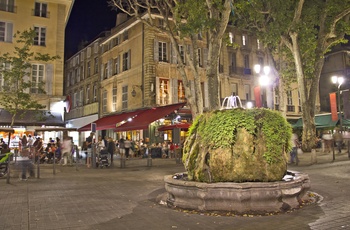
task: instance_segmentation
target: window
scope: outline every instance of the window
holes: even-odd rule
[[[234,36],[232,32],[229,32],[229,43],[232,44],[233,44],[234,40]]]
[[[44,46],[46,45],[45,41],[46,37],[46,28],[42,27],[34,27],[34,29],[36,33],[36,35],[34,39],[34,45]]]
[[[114,60],[114,67],[115,65],[114,70],[114,74],[119,74],[120,72],[120,62],[119,64],[120,60],[119,62],[119,57],[116,57]]]
[[[236,73],[237,69],[237,64],[236,64],[237,62],[236,57],[236,53],[232,53],[230,54],[231,58],[230,69],[230,73]]]
[[[74,70],[75,74],[75,79],[76,77],[75,82],[78,83],[80,79],[80,78],[79,74],[80,75],[79,71],[80,72],[78,68],[77,68]]]
[[[1,22],[0,20],[0,42],[12,42],[13,32],[13,24],[8,22]]]
[[[250,85],[246,84],[244,86],[245,94],[245,98],[247,101],[251,100]]]
[[[47,15],[47,4],[45,3],[35,2],[34,16],[43,17],[45,17],[46,19]]]
[[[123,86],[122,89],[122,109],[127,109],[128,107],[128,86]]]
[[[125,71],[129,69],[130,69],[131,66],[130,61],[130,50],[127,52],[123,53],[123,71]]]
[[[93,102],[96,102],[97,100],[97,86],[98,85],[94,84],[93,89]]]
[[[104,90],[102,94],[102,112],[105,113],[107,112],[107,97],[108,93],[107,95],[107,90]]]
[[[231,83],[231,86],[232,96],[238,96],[238,84],[236,83]]]
[[[94,72],[95,74],[98,73],[98,57],[95,57],[94,60]]]
[[[244,55],[244,68],[249,69],[250,67],[249,59],[249,55]]]
[[[246,35],[242,35],[242,45],[245,46],[247,45],[247,36]]]
[[[124,41],[128,40],[128,30],[125,30],[123,34],[123,39]]]
[[[1,11],[14,12],[15,7],[14,4],[14,0],[0,0],[0,9]]]
[[[184,102],[186,101],[185,94],[185,87],[184,89],[183,84],[181,80],[179,80],[178,83],[178,101],[180,102]]]
[[[201,51],[201,50],[199,47],[197,50],[198,60],[198,64],[201,68],[202,66],[202,61],[201,54],[202,56]]]
[[[117,89],[115,86],[112,91],[112,109],[114,113],[117,109]]]
[[[113,41],[113,45],[116,46],[120,44],[120,37],[118,36],[114,38]]]
[[[83,89],[80,89],[79,94],[79,106],[83,106],[83,97],[84,99],[83,94]]]
[[[86,104],[88,104],[90,100],[90,86],[88,85],[86,89]]]
[[[160,79],[160,86],[159,90],[160,102],[161,105],[165,105],[168,104],[169,100],[169,88],[170,82],[169,84],[169,79]]]
[[[103,76],[104,74],[103,79],[107,79],[108,77],[108,64],[106,64],[108,63],[104,64],[104,71]]]
[[[87,77],[90,77],[91,73],[91,63],[89,60],[87,63]]]
[[[287,90],[287,105],[293,105],[292,96],[292,91],[291,90]]]
[[[43,82],[44,78],[44,65],[42,64],[33,64],[32,67],[32,77],[31,81],[32,81],[31,93],[36,93],[34,94],[42,93],[40,89],[41,89],[41,85],[39,85]]]
[[[179,51],[181,59],[183,62],[184,64],[185,62],[184,47],[183,45],[179,45]]]
[[[166,62],[167,60],[167,43],[163,42],[159,42],[158,45],[158,49],[159,61]]]

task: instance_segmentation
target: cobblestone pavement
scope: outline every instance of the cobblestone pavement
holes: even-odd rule
[[[51,165],[42,165],[40,169],[40,179],[30,178],[26,181],[19,181],[17,171],[13,170],[9,185],[4,178],[0,180],[0,229],[8,230],[61,229],[93,230],[116,229],[150,229],[154,230],[173,229],[218,229],[222,230],[237,229],[299,229],[350,229],[350,203],[349,196],[350,182],[349,178],[350,162],[345,152],[337,156],[334,162],[331,154],[317,153],[317,164],[311,164],[311,153],[305,153],[299,157],[300,161],[299,166],[289,165],[289,169],[308,173],[311,181],[311,191],[320,195],[323,199],[318,203],[305,206],[299,210],[288,213],[269,216],[223,216],[184,212],[168,208],[156,202],[156,198],[165,193],[163,176],[184,171],[183,165],[176,163],[174,159],[154,159],[151,167],[147,167],[147,159],[127,160],[125,168],[120,168],[118,160],[115,167],[100,169],[88,169],[82,165],[78,167],[57,166],[55,176]]]

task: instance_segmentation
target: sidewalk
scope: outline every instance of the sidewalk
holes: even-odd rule
[[[266,229],[270,230],[337,229],[350,229],[350,201],[348,197],[348,190],[350,186],[350,177],[349,172],[350,162],[345,151],[340,156],[336,156],[336,161],[332,163],[332,155],[317,152],[317,165],[311,165],[311,153],[305,153],[300,156],[300,166],[287,166],[310,175],[311,191],[323,197],[322,203],[309,205],[293,212],[268,216],[237,216],[231,215],[221,216],[214,213],[204,214],[196,212],[186,212],[169,208],[164,205],[157,203],[157,199],[165,194],[163,176],[185,171],[182,164],[176,164],[175,159],[153,159],[151,167],[147,167],[147,159],[134,159],[127,161],[125,168],[120,168],[118,160],[113,168],[89,169],[84,165],[79,165],[79,167],[57,166],[57,173],[53,176],[52,165],[42,165],[40,179],[30,178],[26,181],[21,181],[12,176],[10,184],[6,184],[6,180],[0,180],[0,230],[46,230],[50,229],[55,230],[69,229],[74,230],[113,230],[117,229],[138,230],[146,229],[159,230],[173,229],[190,230],[214,229],[221,230],[247,230]]]
[[[334,155],[332,151],[330,153],[322,152],[322,149],[316,149],[316,154],[313,155],[311,152],[305,152],[302,154],[298,154],[299,161],[298,166],[308,166],[316,164],[321,164],[338,162],[343,161],[349,161],[348,151],[347,149],[343,149],[341,154],[340,154],[335,150]]]

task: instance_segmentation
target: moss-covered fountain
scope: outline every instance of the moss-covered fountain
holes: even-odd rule
[[[181,177],[172,175],[165,176],[165,185],[167,193],[167,202],[168,206],[205,211],[232,211],[241,213],[246,212],[273,212],[284,211],[299,207],[301,201],[310,187],[310,183],[308,175],[296,172],[287,172],[287,154],[290,150],[291,127],[283,117],[278,112],[265,109],[250,109],[234,108],[236,109],[221,110],[205,113],[196,118],[189,131],[189,135],[184,144],[182,160],[187,172],[183,173]]]

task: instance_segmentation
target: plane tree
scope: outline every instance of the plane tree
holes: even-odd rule
[[[206,65],[206,75],[208,83],[208,104],[209,110],[214,110],[220,108],[219,81],[218,69],[219,63],[219,56],[221,49],[222,41],[230,16],[232,0],[165,0],[161,1],[155,0],[109,0],[109,5],[115,8],[120,12],[123,12],[130,16],[135,17],[153,29],[166,34],[171,39],[172,48],[176,55],[177,59],[177,69],[181,75],[185,90],[187,101],[191,109],[193,117],[195,117],[203,112],[203,104],[200,74],[199,59],[197,55],[201,36],[205,37],[207,43],[207,54],[204,61]],[[192,91],[190,86],[189,75],[193,76],[194,81],[194,86]],[[179,48],[186,43],[191,45],[185,47],[189,48],[184,52]],[[160,16],[163,20],[162,25],[156,22]],[[190,74],[186,70],[186,64],[191,68]]]
[[[316,145],[316,131],[314,117],[319,108],[317,101],[320,76],[324,63],[324,56],[335,45],[346,42],[344,35],[350,33],[350,26],[349,22],[350,12],[350,0],[326,0],[322,1],[288,0],[237,0],[233,6],[235,14],[235,23],[254,33],[263,41],[266,46],[274,55],[278,54],[283,59],[285,64],[279,68],[281,77],[287,81],[296,81],[298,86],[298,91],[300,96],[303,122],[303,132],[302,136],[303,148],[310,151]]]

